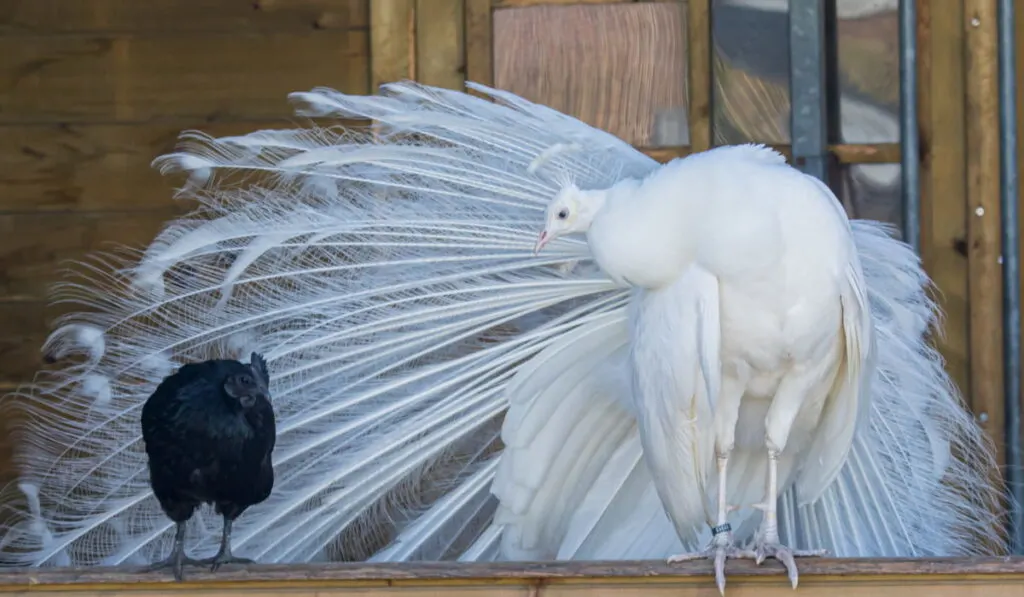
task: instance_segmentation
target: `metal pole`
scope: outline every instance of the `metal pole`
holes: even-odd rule
[[[825,21],[824,0],[790,0],[789,9],[790,80],[792,152],[794,163],[801,170],[827,183],[826,166],[827,140],[826,136],[825,47],[824,43]]]
[[[917,35],[917,21],[916,0],[899,0],[899,65],[900,87],[900,124],[902,191],[902,224],[903,238],[916,252],[920,253],[920,191],[919,136],[917,109],[917,93],[918,89],[916,57]]]
[[[1019,192],[1017,141],[1014,0],[998,0],[998,24],[1000,151],[1000,173],[1001,239],[1003,285],[1003,312],[1006,472],[1008,488],[1013,499],[1010,521],[1011,540],[1014,553],[1021,553],[1024,546],[1024,472],[1022,468],[1021,429],[1021,342],[1018,196]]]

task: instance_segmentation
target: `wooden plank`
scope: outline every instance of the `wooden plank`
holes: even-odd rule
[[[828,150],[837,160],[841,164],[899,163],[900,159],[900,145],[895,143],[888,144],[835,144],[828,146]],[[688,147],[665,147],[663,148],[638,148],[645,154],[661,162],[689,155],[696,151]],[[784,155],[791,160],[791,146],[784,144],[767,144]]]
[[[41,351],[44,341],[52,330],[51,324],[58,317],[66,313],[84,311],[83,306],[66,304],[53,305],[41,300],[0,300],[0,364],[0,392],[12,391],[22,384],[31,382],[38,371],[50,368],[44,359]]]
[[[280,31],[310,31],[316,29],[348,29],[368,27],[369,0],[190,0],[186,3],[179,0],[91,0],[84,2],[61,0],[7,0],[0,4],[0,36],[58,33],[101,33],[124,32],[165,34],[171,32],[231,32],[238,33]]]
[[[87,252],[110,249],[110,242],[142,247],[149,243],[166,221],[179,214],[181,210],[161,209],[160,210],[117,212],[84,212],[0,214],[0,300],[42,300],[48,298],[50,285],[60,279],[60,270],[66,266],[65,260],[81,259]]]
[[[966,253],[960,250],[966,242],[966,174],[964,62],[963,3],[943,0],[929,0],[918,5],[930,21],[922,39],[921,62],[926,63],[928,71],[919,78],[922,97],[927,99],[919,108],[922,121],[920,145],[924,160],[921,175],[923,197],[922,230],[922,256],[925,269],[940,291],[933,296],[944,313],[943,334],[933,338],[946,363],[946,369],[964,396],[969,399],[970,389],[967,262]]]
[[[1018,175],[1024,171],[1024,144],[1020,143],[1024,136],[1024,94],[1021,90],[1024,79],[1024,8],[1019,3],[1015,8],[1016,33],[1015,38],[1016,50],[1017,83],[1018,89],[1016,94],[1017,106],[1018,142]],[[1024,206],[1024,186],[1022,186],[1018,206]],[[1020,259],[1024,262],[1024,241],[1020,245]],[[1024,318],[1022,318],[1020,333],[1024,336]],[[1021,269],[1021,283],[1024,288],[1024,269]],[[1024,219],[1019,222],[1021,232],[1024,231]],[[1022,421],[1022,428],[1017,432],[1024,433],[1024,421]],[[1024,371],[1024,355],[1022,355],[1022,371]]]
[[[635,583],[622,581],[607,583],[597,580],[550,584],[545,581],[505,583],[498,581],[388,586],[365,586],[346,583],[324,587],[290,586],[268,588],[255,584],[242,588],[198,588],[193,585],[141,589],[133,587],[127,594],[136,597],[164,597],[183,594],[186,586],[190,597],[219,597],[226,594],[248,595],[247,591],[256,591],[263,597],[306,596],[311,597],[392,597],[402,595],[414,595],[419,597],[706,597],[717,592],[711,583],[656,583],[642,579]],[[888,580],[874,587],[845,577],[836,581],[815,579],[805,580],[801,574],[799,594],[803,597],[821,597],[835,595],[847,597],[1021,597],[1017,578],[980,581],[942,578],[935,580],[911,576],[909,581]],[[734,579],[729,578],[728,597],[788,597],[794,593],[788,584],[778,581],[771,584],[757,579]],[[72,590],[73,594],[94,597],[111,597],[117,593],[100,585]],[[33,588],[31,593],[15,593],[27,597],[56,597],[67,594],[63,589],[51,591]]]
[[[575,117],[637,146],[671,147],[687,144],[685,6],[679,3],[629,3],[612,5],[549,6],[495,11],[493,16],[494,86]]]
[[[703,151],[710,148],[712,143],[712,111],[711,107],[712,87],[712,77],[711,0],[687,0],[688,12],[686,27],[688,112],[690,146],[696,151]]]
[[[518,581],[543,581],[547,584],[597,583],[606,585],[626,581],[632,584],[702,583],[712,590],[709,561],[698,561],[668,564],[661,560],[632,561],[466,562],[347,563],[229,566],[213,574],[202,568],[192,569],[186,582],[176,584],[169,575],[140,573],[136,568],[80,568],[0,569],[0,592],[30,588],[33,592],[48,589],[72,589],[77,585],[94,589],[105,586],[107,591],[168,588],[182,594],[198,589],[253,589],[257,587],[324,588],[329,583],[359,583],[364,586],[438,587],[448,585],[511,583]],[[980,557],[976,558],[810,558],[800,561],[801,587],[807,581],[838,583],[871,583],[891,579],[905,584],[908,576],[931,576],[932,580],[970,577],[980,582],[1002,578],[1012,578],[1019,583],[1024,572],[1024,557]],[[793,590],[785,579],[783,567],[774,561],[759,566],[750,560],[729,561],[730,589],[735,581],[762,579],[759,585],[766,588],[777,583],[791,596]],[[1023,583],[1016,594],[1024,594]]]
[[[465,46],[466,80],[492,86],[494,81],[493,46],[493,28],[491,4],[491,0],[465,0]]]
[[[415,43],[415,0],[372,0],[370,8],[370,54],[371,58],[370,89],[375,93],[383,83],[415,79],[416,72]]]
[[[967,236],[970,327],[971,402],[984,428],[995,441],[999,461],[1003,460],[1003,423],[1002,364],[1001,275],[998,261],[1000,250],[998,103],[997,88],[996,17],[996,0],[964,0],[967,167]]]
[[[416,0],[416,32],[415,36],[416,54],[416,80],[424,84],[458,90],[463,90],[465,81],[464,44],[465,9],[463,0]]]
[[[296,123],[285,120],[220,122],[182,121],[139,124],[54,124],[0,126],[0,190],[0,213],[16,211],[145,210],[174,205],[173,192],[181,177],[160,175],[150,164],[154,158],[174,150],[182,130],[196,129],[215,136],[236,135],[271,128],[292,128]]]
[[[362,30],[345,30],[302,33],[158,36],[154,37],[106,36],[0,37],[0,123],[17,124],[44,122],[142,122],[169,117],[220,120],[285,117],[291,113],[286,94],[322,85],[357,94],[368,91],[368,34]]]
[[[616,4],[646,2],[679,2],[679,0],[489,0],[495,9],[527,7],[532,6],[559,5],[588,4]]]

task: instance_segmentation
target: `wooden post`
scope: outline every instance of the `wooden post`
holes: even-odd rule
[[[466,80],[486,85],[493,85],[492,0],[465,0],[465,48]]]
[[[967,165],[967,238],[970,322],[971,402],[981,424],[995,441],[999,463],[1004,462],[1004,427],[1002,381],[1002,344],[1000,244],[998,99],[997,88],[997,15],[995,0],[964,0],[965,62]]]
[[[711,112],[712,76],[711,0],[689,0],[687,20],[688,96],[688,121],[690,149],[697,152],[709,149],[712,144],[712,116]]]
[[[934,339],[945,361],[947,370],[965,397],[970,397],[968,280],[966,250],[966,136],[963,8],[962,2],[949,3],[945,0],[924,0],[918,8],[923,30],[919,30],[920,58],[921,109],[919,115],[922,120],[921,147],[923,156],[922,173],[922,256],[926,270],[940,291],[935,297],[945,316],[942,334]]]
[[[415,11],[415,0],[370,0],[370,84],[372,92],[377,92],[380,84],[416,78]]]
[[[416,80],[424,84],[458,90],[463,90],[465,80],[464,51],[464,0],[416,0],[415,20]]]

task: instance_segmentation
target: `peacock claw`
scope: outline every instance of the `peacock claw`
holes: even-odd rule
[[[757,540],[753,552],[756,565],[761,565],[766,558],[772,557],[782,563],[786,570],[793,589],[797,589],[798,581],[798,572],[795,557],[821,557],[827,555],[828,551],[823,549],[813,550],[795,550],[776,542]]]
[[[206,560],[198,560],[185,556],[184,552],[175,550],[165,559],[149,565],[143,568],[140,572],[145,573],[171,568],[176,581],[181,582],[184,578],[183,569],[185,565],[194,566],[200,566],[205,565]]]
[[[731,537],[724,540],[713,539],[711,545],[702,551],[670,556],[667,560],[669,564],[706,558],[712,561],[714,565],[715,578],[720,594],[724,596],[726,582],[725,577],[725,563],[728,558],[737,559],[741,558],[752,559],[756,556],[753,551],[739,549],[733,543]]]

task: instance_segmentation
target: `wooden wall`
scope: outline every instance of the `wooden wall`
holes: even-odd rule
[[[147,242],[178,207],[172,199],[173,184],[149,166],[153,158],[172,149],[181,130],[200,129],[215,134],[232,134],[289,124],[288,93],[323,85],[358,94],[369,91],[369,0],[0,0],[0,394],[31,378],[42,364],[39,349],[55,312],[43,302],[62,260],[78,258],[110,241],[139,245]],[[8,474],[8,448],[0,435],[0,484]]]

